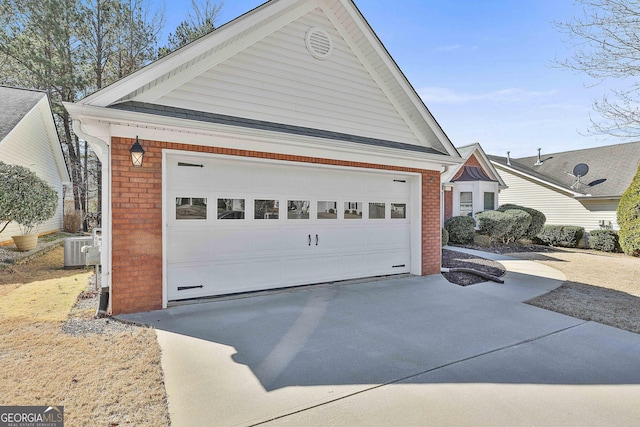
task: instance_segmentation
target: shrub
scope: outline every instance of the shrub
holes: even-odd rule
[[[32,171],[25,167],[14,165],[10,165],[0,162],[0,224],[5,223],[0,232],[12,221],[17,222],[23,234],[29,234],[40,224],[53,217],[58,205],[58,193],[53,188]]]
[[[448,219],[445,223],[445,228],[449,234],[449,241],[454,243],[463,244],[469,243],[473,241],[473,239],[475,228],[475,220],[469,216],[456,216]]]
[[[640,166],[630,185],[621,197],[617,210],[617,221],[620,227],[619,234],[619,242],[621,247],[625,254],[633,256],[640,257]]]
[[[510,209],[503,212],[499,211],[487,211],[481,212],[476,215],[480,233],[487,235],[494,241],[498,240],[505,244],[514,242],[523,237],[527,230],[531,221],[531,215],[522,210]]]
[[[540,233],[534,239],[536,243],[552,246],[568,247],[575,248],[582,237],[584,233],[584,228],[576,226],[556,225],[545,225]]]
[[[513,224],[507,236],[509,240],[505,243],[514,242],[520,239],[525,236],[530,225],[532,220],[532,216],[524,210],[516,209],[508,209],[503,212],[510,217]]]
[[[488,236],[494,239],[500,239],[504,232],[507,228],[511,218],[502,212],[494,211],[484,211],[476,214],[476,217],[478,225],[478,230],[480,234]]]
[[[441,245],[444,246],[448,245],[449,239],[449,235],[448,231],[444,228],[442,228],[442,234],[441,241]]]
[[[484,235],[477,232],[475,233],[474,234],[474,239],[473,243],[478,246],[483,247],[488,247],[492,246],[493,242],[493,241],[488,235]]]
[[[72,233],[77,233],[81,229],[82,225],[82,215],[81,211],[76,211],[70,212],[64,214],[63,224],[63,228],[65,232]]]
[[[615,231],[606,229],[601,229],[597,230],[590,231],[589,247],[596,250],[607,252],[612,252],[616,251],[619,246],[617,233]]]
[[[526,232],[522,237],[530,239],[534,239],[537,234],[542,230],[546,221],[546,216],[541,212],[535,209],[517,205],[511,204],[506,204],[499,207],[498,211],[504,211],[512,209],[516,209],[524,211],[528,213],[531,217],[531,222]]]

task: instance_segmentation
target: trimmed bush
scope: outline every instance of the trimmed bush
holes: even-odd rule
[[[0,232],[2,232],[11,221],[17,222],[23,235],[32,233],[39,225],[54,216],[58,205],[58,195],[55,189],[29,169],[25,167],[16,165],[10,165],[0,162]]]
[[[527,212],[531,217],[531,222],[526,232],[522,237],[530,239],[534,239],[537,234],[542,230],[546,221],[546,216],[541,212],[535,209],[517,205],[513,204],[506,204],[499,207],[498,210],[503,212],[507,210],[514,209],[521,210]]]
[[[503,212],[499,211],[486,211],[478,213],[476,216],[480,233],[488,236],[494,241],[500,241],[504,244],[514,242],[524,236],[531,222],[531,215],[522,210],[510,209]]]
[[[576,226],[554,225],[545,225],[540,233],[535,237],[534,242],[550,246],[555,246],[575,248],[584,234],[584,228]]]
[[[524,210],[516,209],[508,209],[503,212],[510,217],[512,222],[512,227],[507,235],[508,240],[506,243],[514,242],[524,237],[528,230],[532,220],[532,216]]]
[[[476,214],[476,217],[478,225],[478,230],[480,234],[488,236],[493,240],[501,240],[501,238],[510,225],[510,217],[502,212],[494,211],[484,211]]]
[[[474,233],[474,239],[473,244],[482,247],[491,247],[493,244],[493,240],[490,236],[481,234],[479,232],[475,232],[477,233]]]
[[[589,247],[596,250],[607,252],[612,252],[616,251],[619,246],[617,233],[615,231],[606,229],[601,229],[597,230],[590,231]]]
[[[619,234],[619,242],[624,253],[631,256],[640,257],[640,166],[630,185],[621,197],[617,210],[617,221],[620,227]]]
[[[444,246],[448,245],[449,239],[449,235],[448,231],[444,228],[442,228],[442,234],[441,241],[441,245]]]
[[[445,221],[445,228],[449,234],[449,241],[454,243],[465,244],[472,242],[475,229],[475,220],[469,216],[456,216],[450,218]]]

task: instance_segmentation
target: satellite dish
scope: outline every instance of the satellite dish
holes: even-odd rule
[[[589,168],[587,164],[583,163],[578,163],[573,169],[572,173],[568,172],[565,173],[571,176],[575,179],[574,183],[573,183],[570,188],[577,190],[580,186],[585,185],[581,183],[581,178],[588,174]]]
[[[587,175],[589,171],[589,168],[587,164],[583,163],[578,163],[573,169],[573,175],[576,177],[583,177]]]

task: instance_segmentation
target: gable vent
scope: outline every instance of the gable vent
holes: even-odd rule
[[[312,27],[307,32],[305,40],[307,48],[314,57],[318,59],[326,59],[331,55],[333,47],[332,39],[328,33],[322,29],[317,27]]]

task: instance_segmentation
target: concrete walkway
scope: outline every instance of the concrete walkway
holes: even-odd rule
[[[247,425],[336,426],[513,425],[637,426],[640,415],[640,335],[536,308],[519,302],[562,283],[559,273],[509,259],[501,259],[509,268],[504,285],[460,287],[447,282],[441,275],[422,277],[402,277],[355,284],[318,286],[257,296],[173,307],[166,310],[119,317],[155,326],[160,344],[171,419],[174,426],[228,426]]]
[[[445,246],[446,249],[475,255],[501,263],[506,268],[505,285],[489,281],[466,287],[466,289],[483,292],[488,295],[516,302],[524,302],[553,290],[560,286],[566,279],[565,274],[558,270],[540,263],[528,260],[524,260],[504,255],[451,246]]]

